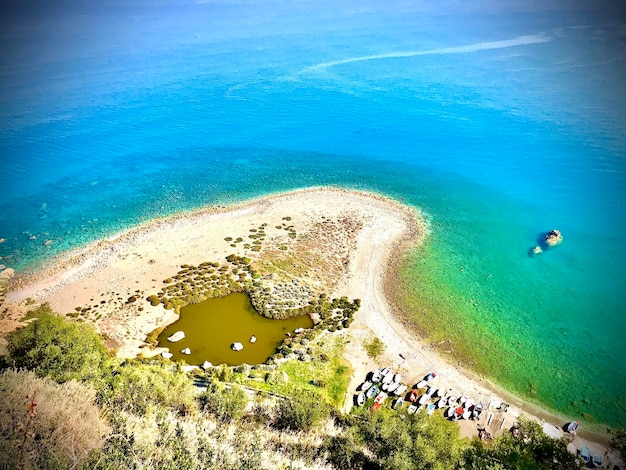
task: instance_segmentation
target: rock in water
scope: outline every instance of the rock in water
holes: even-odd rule
[[[177,331],[169,337],[166,339],[171,342],[177,342],[185,338],[185,333],[182,331]]]
[[[190,355],[191,353],[191,352],[190,348],[185,348],[180,352],[183,354]]]
[[[532,253],[536,255],[541,254],[543,251],[540,246],[537,246],[532,249]]]
[[[554,230],[549,231],[545,238],[546,244],[549,246],[555,246],[561,243],[563,239],[561,232],[558,230],[554,229]]]
[[[231,345],[231,349],[235,351],[240,351],[244,348],[243,347],[242,343],[236,342]]]
[[[256,343],[257,339],[256,336],[253,335],[253,337],[252,335],[249,341],[251,343]]]
[[[207,370],[214,366],[212,364],[212,363],[208,361],[204,361],[201,366],[202,369]]]
[[[173,354],[169,352],[164,352],[160,354],[162,355],[161,356],[166,359],[171,359],[173,356]]]

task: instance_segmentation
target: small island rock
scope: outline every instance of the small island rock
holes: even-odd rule
[[[166,339],[171,342],[177,342],[185,338],[185,333],[182,331],[177,331],[169,337]]]
[[[257,339],[255,335],[252,335],[249,341],[249,342],[254,344],[255,342],[256,344]]]
[[[554,229],[549,232],[548,233],[545,238],[546,244],[549,246],[555,246],[561,243],[563,239],[561,232],[558,230]]]
[[[242,343],[236,342],[231,345],[231,349],[235,351],[240,351],[244,348],[243,347]]]

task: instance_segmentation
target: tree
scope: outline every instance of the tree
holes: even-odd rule
[[[102,446],[104,436],[109,433],[110,428],[101,417],[100,410],[95,402],[95,391],[90,387],[72,380],[60,385],[47,378],[39,378],[32,372],[9,369],[0,374],[0,468],[75,468],[94,450]],[[21,445],[21,449],[15,446],[16,442]]]
[[[489,468],[552,470],[566,470],[582,468],[582,461],[568,451],[564,440],[554,439],[546,435],[538,422],[521,416],[518,421],[518,426],[514,433],[507,433],[500,436],[489,446],[484,446],[480,443],[476,444],[473,449],[464,456],[465,468],[482,468],[479,462],[494,462]]]
[[[279,405],[276,426],[280,429],[305,430],[315,426],[329,416],[330,408],[317,392],[301,390],[297,392],[294,397],[284,402]]]
[[[34,322],[9,334],[7,338],[8,342],[6,363],[18,368],[25,368],[31,370],[41,377],[47,376],[59,383],[65,382],[73,379],[81,381],[95,378],[100,376],[102,367],[108,357],[107,351],[102,339],[91,326],[68,320],[47,310],[43,311]]]

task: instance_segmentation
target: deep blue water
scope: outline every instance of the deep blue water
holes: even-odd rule
[[[314,2],[209,2],[172,7],[140,3],[90,7],[70,3],[4,12],[1,16],[0,87],[0,239],[1,263],[21,270],[60,252],[152,218],[208,204],[223,204],[288,189],[327,184],[378,191],[425,210],[433,231],[415,266],[415,282],[426,282],[430,296],[446,291],[459,323],[477,333],[467,340],[491,345],[495,353],[485,360],[496,382],[569,415],[589,414],[606,423],[626,425],[626,409],[621,400],[626,383],[625,361],[626,223],[623,188],[626,182],[625,93],[626,19],[611,3],[538,6],[525,2],[470,7],[444,3],[436,7],[418,3]],[[565,235],[564,244],[533,259],[526,254],[543,231],[558,227]]]

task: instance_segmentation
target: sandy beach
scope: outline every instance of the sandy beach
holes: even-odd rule
[[[362,302],[353,324],[339,334],[346,335],[346,358],[355,369],[344,409],[351,405],[353,392],[369,371],[387,365],[402,374],[403,382],[412,386],[429,372],[437,372],[437,386],[453,395],[465,395],[476,401],[482,401],[486,409],[480,422],[461,421],[462,435],[477,436],[479,427],[484,427],[495,435],[511,427],[520,412],[545,423],[544,430],[556,436],[561,435],[559,428],[564,422],[562,418],[513,397],[490,382],[439,356],[420,338],[413,335],[396,317],[386,294],[385,284],[394,282],[398,274],[391,266],[410,249],[423,242],[428,235],[428,224],[418,211],[377,195],[331,188],[314,188],[267,197],[230,207],[213,207],[157,220],[66,254],[35,273],[14,278],[2,306],[6,313],[0,324],[0,332],[14,329],[30,302],[48,302],[55,311],[66,314],[90,307],[89,320],[121,357],[133,357],[145,351],[145,335],[176,320],[176,312],[152,305],[145,298],[160,291],[165,278],[175,275],[183,264],[195,265],[209,261],[221,262],[229,253],[248,257],[261,262],[269,256],[280,256],[278,248],[288,243],[295,243],[287,275],[299,275],[311,285],[336,297],[360,298]],[[259,253],[239,243],[234,248],[228,239],[247,236],[251,229],[267,224],[267,240]],[[593,453],[604,454],[606,441],[600,436],[579,432],[572,442],[577,446],[588,445]],[[386,346],[383,354],[374,361],[368,357],[363,344],[376,335]],[[293,242],[283,228],[287,219],[297,233]],[[496,408],[501,403],[510,404],[507,410]]]

